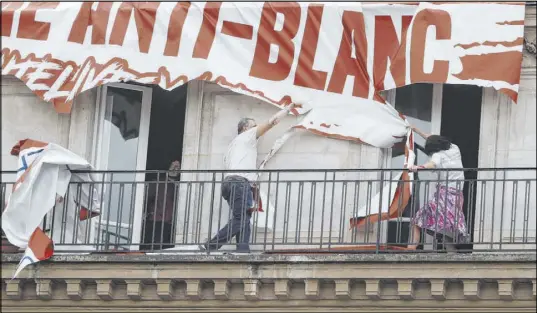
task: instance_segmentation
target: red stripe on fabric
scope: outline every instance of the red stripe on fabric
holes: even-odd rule
[[[100,215],[100,213],[93,211],[91,211],[85,207],[81,207],[81,209],[79,215],[79,220],[82,221],[95,217]]]
[[[54,251],[53,242],[40,228],[36,228],[32,234],[29,241],[28,246],[31,250],[37,259],[41,261],[49,259],[53,255]]]
[[[18,141],[18,143],[13,146],[11,150],[11,155],[15,156],[19,156],[20,151],[30,148],[34,147],[35,148],[40,148],[45,147],[48,143],[30,139],[26,139]]]
[[[14,185],[13,183],[12,191],[14,191],[20,184],[24,182],[24,181],[28,175],[33,166],[33,164],[30,164],[28,167],[20,177],[16,181]]]
[[[388,213],[374,214],[361,218],[351,217],[350,222],[351,228],[363,226],[367,223],[375,223],[383,220],[390,219],[400,216],[400,214],[406,207],[411,196],[409,171],[403,171],[400,181],[403,184],[398,186],[395,192],[394,197],[388,210]],[[413,132],[411,131],[407,140],[407,144],[405,144],[405,164],[408,164],[409,152],[414,149]]]

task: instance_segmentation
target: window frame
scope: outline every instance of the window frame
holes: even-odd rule
[[[110,133],[105,130],[105,117],[107,102],[106,103],[107,92],[109,87],[139,91],[142,92],[142,105],[140,115],[140,126],[139,128],[136,171],[144,171],[146,167],[148,145],[150,122],[152,99],[152,87],[142,86],[124,83],[111,83],[98,87],[94,119],[95,123],[92,145],[92,162],[97,170],[109,170],[103,156],[108,153],[108,149],[110,137]],[[138,250],[141,242],[141,237],[143,213],[144,189],[143,184],[137,184],[134,206],[134,213],[132,229],[131,242],[129,246],[129,250]],[[99,219],[90,219],[90,243],[94,243]],[[141,172],[136,174],[135,181],[145,181],[145,173]]]

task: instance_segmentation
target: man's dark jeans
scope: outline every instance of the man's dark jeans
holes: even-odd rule
[[[231,219],[208,243],[205,248],[212,251],[220,249],[222,245],[229,242],[234,236],[236,239],[238,252],[249,252],[249,241],[251,232],[250,221],[252,215],[250,208],[253,203],[253,196],[250,184],[248,180],[240,176],[229,176],[224,179],[221,190],[222,196],[229,204]]]

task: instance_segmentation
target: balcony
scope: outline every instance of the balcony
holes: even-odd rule
[[[471,241],[456,243],[460,252],[518,252],[535,250],[536,168],[506,168],[502,169],[465,169],[466,175],[479,178],[453,182],[441,180],[438,171],[421,170],[416,176],[428,178],[415,179],[411,186],[413,196],[405,203],[404,197],[398,197],[391,203],[393,196],[405,182],[395,175],[401,170],[380,169],[366,170],[295,170],[261,171],[258,185],[263,202],[263,211],[252,215],[251,253],[346,253],[358,252],[379,253],[383,252],[426,253],[444,252],[444,235],[441,229],[420,233],[418,250],[410,250],[406,248],[410,241],[415,242],[411,229],[416,211],[427,202],[443,205],[435,196],[437,183],[446,184],[463,191],[460,197],[464,204],[465,225]],[[224,173],[220,171],[182,171],[179,179],[174,179],[165,171],[132,172],[128,171],[94,171],[94,183],[70,183],[66,198],[44,218],[42,228],[54,239],[56,251],[105,253],[110,252],[154,252],[193,253],[222,227],[230,218],[228,205],[220,194]],[[89,220],[79,220],[81,206],[76,204],[83,185],[87,185],[96,199],[92,204],[101,208],[101,214]],[[1,184],[3,204],[7,202],[13,183],[5,180]],[[168,210],[168,228],[163,227],[162,219],[150,219],[151,214],[162,215]],[[232,252],[236,247],[232,244],[223,247],[219,252],[205,251],[209,253]],[[390,206],[390,217],[379,210],[383,206]],[[13,177],[14,172],[2,172],[3,177]]]
[[[217,251],[199,251],[199,245],[207,242],[229,219],[228,205],[220,195],[224,174],[220,171],[181,171],[179,179],[172,179],[169,172],[146,171],[142,172],[102,171],[91,172],[99,179],[88,185],[95,193],[101,215],[81,221],[78,200],[82,183],[71,183],[66,197],[44,218],[42,226],[55,242],[55,254],[52,259],[26,268],[15,281],[10,278],[21,256],[20,251],[3,243],[2,267],[4,311],[47,307],[56,312],[72,307],[103,307],[112,300],[119,300],[113,308],[131,312],[136,309],[181,307],[186,310],[219,308],[220,312],[264,308],[268,310],[282,310],[289,306],[298,309],[319,310],[351,308],[354,313],[375,306],[401,312],[419,307],[442,310],[448,308],[465,310],[478,307],[484,311],[498,309],[524,312],[535,308],[535,247],[536,168],[505,168],[501,169],[464,169],[466,177],[477,177],[455,182],[440,180],[438,172],[420,171],[411,186],[412,195],[406,203],[403,198],[393,203],[390,196],[406,185],[398,179],[400,170],[380,169],[338,170],[295,170],[261,171],[258,183],[263,202],[263,212],[252,213],[251,254],[236,254],[234,242]],[[413,242],[412,223],[417,209],[434,198],[438,182],[452,184],[463,190],[465,223],[469,238],[467,242],[454,242],[457,251],[448,250],[443,232],[420,232],[418,249],[408,249],[408,243]],[[170,200],[173,210],[170,228],[147,218],[153,212],[160,213]],[[3,172],[2,199],[4,204],[10,193],[14,172]],[[391,214],[386,215],[378,210],[389,206]],[[163,201],[152,201],[158,193]]]

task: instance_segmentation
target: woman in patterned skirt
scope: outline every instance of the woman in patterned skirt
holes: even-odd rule
[[[468,243],[469,237],[463,211],[464,198],[462,190],[464,183],[464,172],[460,170],[463,166],[460,151],[457,145],[451,143],[449,139],[438,135],[429,135],[412,126],[413,131],[426,139],[425,152],[430,158],[428,162],[419,166],[413,165],[408,168],[412,171],[416,171],[420,169],[441,169],[438,173],[438,180],[435,192],[431,200],[418,210],[413,220],[413,240],[420,239],[420,228],[437,238],[442,237],[446,248],[449,252],[455,250],[455,244]],[[416,249],[417,244],[407,246]]]

